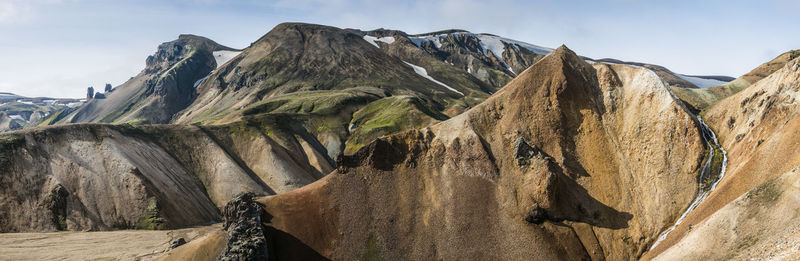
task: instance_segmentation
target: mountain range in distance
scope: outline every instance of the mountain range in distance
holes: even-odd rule
[[[76,259],[136,257],[169,260],[298,260],[422,260],[437,259],[656,260],[772,258],[797,255],[799,212],[795,211],[799,160],[798,142],[800,52],[789,51],[739,77],[683,75],[654,64],[583,57],[564,46],[553,49],[493,35],[454,29],[416,35],[389,29],[366,31],[302,23],[282,23],[244,49],[230,48],[198,35],[180,35],[177,40],[163,43],[146,61],[144,69],[125,83],[78,99],[28,98],[0,92],[0,148],[0,241],[0,252],[12,258],[52,259],[13,249],[30,249],[33,237],[43,237],[57,247],[68,243],[47,232],[62,231],[74,241],[143,235],[122,250],[111,240],[95,245],[101,252],[64,251]],[[172,233],[145,235],[150,229]]]

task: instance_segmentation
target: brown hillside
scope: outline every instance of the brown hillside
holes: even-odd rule
[[[800,164],[800,120],[800,68],[800,58],[788,62],[780,69],[741,92],[717,103],[706,114],[709,124],[719,135],[721,143],[728,151],[729,163],[726,175],[715,190],[664,242],[664,247],[659,246],[654,255],[675,243],[685,235],[688,229],[686,225],[713,222],[707,219],[727,205],[733,204],[735,199],[784,173],[788,172]],[[705,244],[709,249],[716,248],[731,251],[731,245]],[[688,253],[690,248],[686,248],[684,252]],[[683,243],[684,247],[692,243]],[[724,240],[732,238],[719,238]]]
[[[512,259],[523,256],[544,259],[635,259],[653,242],[661,230],[671,224],[692,199],[696,190],[695,177],[703,157],[703,146],[698,129],[690,115],[674,101],[660,79],[650,71],[624,66],[588,65],[565,47],[561,47],[524,72],[486,102],[452,119],[422,130],[414,130],[376,140],[352,156],[340,157],[338,169],[321,180],[297,190],[261,199],[269,226],[302,242],[319,254],[332,259],[363,259],[374,257],[389,259]],[[271,253],[290,250],[274,248]]]

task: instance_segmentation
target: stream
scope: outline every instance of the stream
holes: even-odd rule
[[[702,168],[698,177],[698,183],[701,184],[696,197],[686,210],[675,223],[675,224],[661,233],[654,244],[650,248],[650,250],[654,249],[660,243],[683,221],[685,217],[705,200],[712,190],[713,191],[724,176],[728,162],[727,153],[721,145],[720,146],[716,135],[698,114],[697,119],[700,124],[702,135],[708,149],[708,157]],[[710,186],[701,186],[709,176],[715,173],[711,173],[713,159],[718,149],[722,154],[723,159],[721,169],[719,174]]]

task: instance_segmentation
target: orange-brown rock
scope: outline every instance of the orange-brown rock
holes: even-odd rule
[[[766,236],[778,232],[784,228],[797,225],[797,213],[768,206],[748,199],[762,187],[775,183],[774,190],[777,195],[782,191],[795,191],[796,181],[796,168],[800,164],[800,86],[800,59],[796,58],[785,63],[783,67],[744,90],[715,104],[706,114],[709,124],[719,135],[722,146],[728,149],[729,164],[725,177],[714,191],[684,222],[648,257],[652,257],[673,245],[662,259],[690,259],[697,258],[726,259],[734,257],[754,244],[765,242]],[[780,199],[778,206],[794,202],[793,198]],[[702,232],[689,230],[690,225],[702,228]],[[732,244],[744,241],[750,241],[750,245]]]
[[[336,260],[347,260],[372,258],[425,260],[436,259],[546,259],[550,260],[603,259],[620,260],[637,258],[692,200],[696,191],[695,177],[703,159],[703,145],[698,128],[690,114],[677,103],[661,80],[652,71],[620,65],[587,64],[566,47],[561,47],[528,69],[485,102],[458,116],[430,127],[381,138],[366,146],[353,155],[340,157],[337,171],[316,182],[293,191],[260,199],[269,217],[268,226],[301,242],[320,255]]]

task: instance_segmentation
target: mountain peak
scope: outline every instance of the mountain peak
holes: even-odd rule
[[[589,81],[594,70],[574,52],[564,45],[556,49],[526,70],[508,84],[502,89],[517,89],[526,90],[523,92],[543,92],[537,96],[546,96],[556,95],[564,91],[569,86],[576,88],[585,88],[584,82]]]

